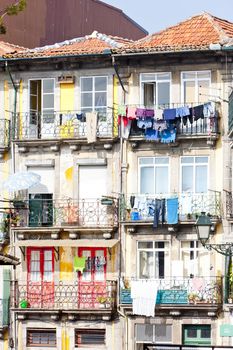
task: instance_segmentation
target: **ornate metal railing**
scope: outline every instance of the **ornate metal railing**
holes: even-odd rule
[[[219,192],[203,193],[186,193],[173,193],[150,195],[132,194],[122,198],[120,207],[121,211],[121,219],[124,221],[152,221],[154,218],[156,204],[156,200],[161,199],[165,199],[164,203],[165,207],[165,218],[164,222],[166,223],[167,220],[166,199],[171,198],[178,198],[178,221],[192,221],[196,220],[198,215],[203,211],[207,214],[214,218],[218,219],[222,217],[221,202],[221,195]]]
[[[219,112],[218,111],[219,107],[218,104],[215,104],[215,112],[212,117],[208,117],[200,118],[197,120],[187,117],[181,117],[176,120],[175,124],[177,136],[192,136],[203,135],[210,136],[219,132],[218,119]],[[130,136],[132,137],[136,136],[141,137],[145,135],[145,130],[137,127],[137,121],[133,121],[131,129]],[[178,103],[171,103],[169,104],[160,105],[159,108],[163,110],[169,108],[174,109],[172,108],[177,108],[184,107],[184,104]],[[194,102],[186,105],[191,108],[202,104],[200,102],[196,103]],[[159,106],[151,106],[148,107],[156,110]],[[142,108],[145,106],[137,106]]]
[[[77,200],[71,199],[63,200],[41,199],[32,199],[28,200],[14,202],[14,209],[11,210],[11,226],[28,227],[54,227],[68,226],[91,227],[113,227],[117,226],[118,218],[118,207],[117,200],[113,199],[85,199]]]
[[[0,148],[8,148],[10,144],[10,120],[4,119],[0,119]]]
[[[225,191],[227,192],[225,192],[226,194],[226,217],[230,218],[233,217],[233,203],[232,192]]]
[[[0,328],[9,325],[9,298],[4,298],[6,299],[0,299]]]
[[[77,310],[88,309],[92,310],[109,309],[113,309],[116,305],[116,281],[90,282],[83,283],[79,282],[70,284],[65,282],[60,281],[55,283],[53,282],[27,282],[18,282],[12,283],[12,288],[11,307],[16,308],[23,308],[51,310],[57,309],[62,310]]]
[[[222,292],[223,288],[222,277],[199,277],[189,278],[175,277],[173,278],[155,279],[157,286],[157,294],[155,304],[222,304],[223,300],[223,296]],[[122,288],[120,292],[120,304],[132,304],[131,291],[132,280],[127,279],[127,288]],[[143,284],[143,288],[145,288],[146,280]]]
[[[12,114],[14,128],[12,133],[14,140],[32,140],[55,139],[83,139],[87,138],[87,121],[85,113],[70,111],[66,112],[58,111],[50,114],[45,114],[33,112]],[[96,137],[100,138],[113,137],[114,119],[112,111],[102,115],[98,115],[96,131]]]

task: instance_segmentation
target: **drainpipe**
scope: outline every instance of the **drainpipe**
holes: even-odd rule
[[[12,172],[15,173],[15,145],[13,141],[15,133],[15,128],[16,124],[15,122],[17,107],[17,96],[18,88],[14,81],[11,73],[9,69],[7,59],[5,62],[5,67],[8,74],[10,78],[12,85],[14,89],[14,103],[13,116],[11,119],[11,129],[12,129],[10,133],[11,137],[10,144],[11,142],[11,148],[12,168]],[[17,322],[16,314],[14,311],[13,316],[13,323],[14,349],[16,350],[18,349],[17,336],[17,332],[16,328]],[[13,292],[15,296],[17,291],[16,288],[16,269],[14,266],[13,273],[13,285],[14,290]],[[13,230],[13,237],[14,257],[15,255],[15,233]]]
[[[9,69],[7,60],[5,61],[5,65],[6,71],[7,71],[11,81],[12,85],[14,89],[14,103],[13,116],[11,122],[11,128],[12,130],[10,134],[11,136],[11,147],[12,165],[12,172],[15,173],[15,145],[13,141],[15,133],[16,119],[15,121],[17,109],[17,97],[18,87],[13,79],[12,75]]]
[[[125,334],[125,350],[128,350],[128,316],[127,316],[119,310],[119,309],[118,307],[117,311],[121,317],[122,316],[125,320],[126,325]]]

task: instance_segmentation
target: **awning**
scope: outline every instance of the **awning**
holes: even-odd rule
[[[120,240],[114,239],[80,239],[76,240],[66,239],[59,239],[57,240],[20,240],[14,245],[17,247],[106,247],[111,248],[116,245],[119,241]]]
[[[20,264],[20,263],[19,259],[13,256],[6,254],[0,253],[0,265],[16,265]]]

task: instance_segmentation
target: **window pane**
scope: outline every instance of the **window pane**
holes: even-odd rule
[[[156,167],[155,172],[156,176],[155,181],[155,193],[167,193],[168,191],[168,166],[164,167],[160,166],[162,167]],[[151,187],[151,186],[152,185],[148,186]]]
[[[165,343],[173,341],[172,340],[172,325],[170,325],[156,324],[155,326],[154,324],[155,332],[155,341],[160,342],[165,344]]]
[[[106,106],[107,102],[107,99],[106,92],[97,92],[99,93],[95,93],[95,106]]]
[[[162,80],[170,80],[170,73],[158,73],[157,76],[157,80],[161,81]]]
[[[159,157],[161,158],[155,158],[155,164],[168,164],[169,162],[169,158],[165,157],[167,158]]]
[[[196,74],[196,72],[183,72],[182,74],[182,78],[185,79],[193,79],[194,81]]]
[[[153,187],[154,181],[154,168],[152,167],[142,167],[141,170],[140,187],[140,193],[143,194],[150,193],[154,193],[154,185]]]
[[[144,81],[149,81],[154,82],[155,80],[155,74],[153,73],[143,73],[145,74],[141,74],[141,80]]]
[[[107,89],[107,78],[105,77],[95,77],[95,90],[98,91],[106,91]]]
[[[157,104],[158,106],[162,105],[166,105],[170,103],[170,84],[169,82],[165,82],[163,83],[159,83],[157,84],[158,94],[158,99]]]
[[[50,94],[52,95],[49,94],[47,95],[43,95],[43,109],[48,109],[46,108],[53,109],[54,107],[54,95]]]
[[[153,242],[138,242],[138,248],[151,249],[153,248]]]
[[[197,75],[198,79],[210,79],[211,77],[211,72],[201,71],[196,73],[198,74]]]
[[[202,329],[201,330],[201,338],[210,338],[211,336],[211,331],[210,327]]]
[[[187,337],[190,338],[196,338],[197,336],[197,329],[193,328],[188,328],[187,331]]]
[[[140,324],[136,324],[136,340],[142,342],[152,342],[153,340],[153,325],[147,324],[149,325]]]
[[[194,163],[194,157],[182,157],[181,159],[181,163]]]
[[[153,164],[154,162],[154,158],[139,158],[139,164]]]
[[[207,192],[207,166],[203,165],[204,166],[197,166],[196,169],[196,183],[195,185],[197,194],[198,193],[203,192]]]
[[[144,251],[140,251],[139,254],[139,278],[153,278],[154,276],[154,263],[153,252]]]
[[[193,186],[193,166],[183,166],[182,169],[182,192],[192,192],[194,191]]]
[[[54,93],[54,80],[52,79],[44,79],[43,82],[43,93]]]
[[[155,83],[144,83],[143,86],[144,93],[144,97],[143,104],[147,107],[153,107],[155,103],[155,91],[156,87]]]
[[[195,100],[195,82],[193,81],[186,81],[188,82],[184,82],[184,103],[189,103],[198,102],[196,101]]]
[[[195,159],[195,163],[208,163],[208,157],[196,157]]]
[[[92,107],[92,93],[85,93],[81,94],[81,103],[82,107]]]
[[[209,97],[209,93],[210,83],[209,81],[199,81],[198,84],[198,101],[199,103],[203,103],[207,101],[208,101]]]
[[[86,77],[88,78],[81,78],[81,92],[88,91],[92,91],[92,78],[90,77]]]

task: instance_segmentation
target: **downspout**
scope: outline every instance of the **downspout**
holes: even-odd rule
[[[124,140],[122,136],[122,121],[121,119],[120,129],[119,127],[120,133],[120,187],[120,194],[119,213],[118,218],[119,216],[119,224],[120,222],[119,229],[120,250],[119,259],[119,269],[118,292],[118,299],[117,303],[119,306],[120,302],[121,277],[122,269],[122,231],[123,233],[121,221],[122,219],[122,210],[123,210],[122,206],[124,202],[123,198],[124,192],[124,175],[127,169],[127,164],[123,161],[125,160],[124,153],[125,144]],[[120,84],[123,91],[123,99],[125,105],[126,95],[127,91],[126,90],[119,74],[115,60],[113,56],[112,59],[112,64]],[[121,313],[120,309],[118,305],[117,310],[118,314],[125,319],[125,349],[128,350],[128,318],[122,311]]]
[[[12,85],[14,89],[14,104],[13,115],[11,119],[11,130],[10,134],[11,140],[10,139],[11,147],[12,168],[12,173],[15,173],[15,145],[13,141],[14,140],[15,132],[15,128],[16,124],[15,121],[17,109],[17,96],[18,88],[14,81],[11,73],[9,69],[7,59],[5,62],[5,67],[8,74],[10,78]],[[14,340],[14,349],[16,350],[18,349],[16,325],[17,325],[16,313],[14,311],[13,316],[13,320]],[[14,266],[13,273],[13,287],[14,289],[13,293],[15,297],[16,295],[16,269]],[[14,251],[13,253],[15,257],[15,253],[16,255],[15,248],[15,232],[13,230],[14,241],[13,243]]]

